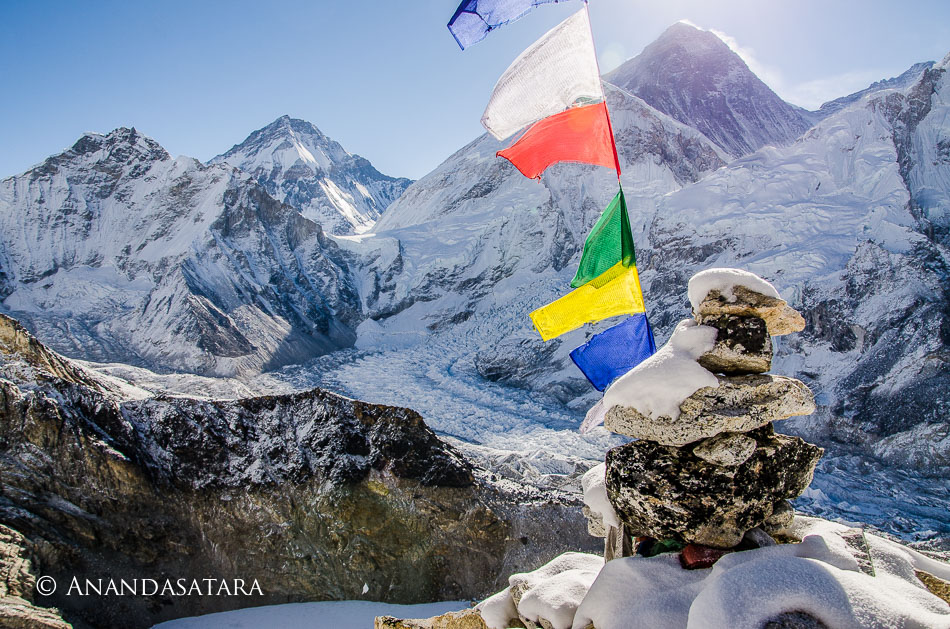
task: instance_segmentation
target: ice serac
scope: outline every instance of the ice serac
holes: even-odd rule
[[[158,143],[133,129],[121,128],[106,135],[86,134],[68,150],[19,175],[0,181],[0,310],[14,314],[42,339],[66,355],[211,375],[234,375],[300,361],[353,343],[359,318],[359,302],[340,249],[316,225],[289,206],[274,200],[251,176],[227,165],[205,166],[188,157],[172,158]]]
[[[0,555],[15,541],[14,554],[33,557],[32,574],[51,576],[61,585],[54,595],[31,597],[38,608],[54,606],[78,626],[143,628],[171,618],[273,603],[366,598],[400,603],[480,597],[500,588],[502,575],[531,568],[585,540],[579,499],[558,491],[541,492],[510,481],[498,483],[434,434],[415,411],[353,400],[317,389],[292,394],[223,401],[165,397],[126,399],[114,393],[116,382],[105,382],[41,345],[14,321],[0,314]],[[214,579],[215,589],[225,580],[233,593],[235,579],[258,580],[260,595],[168,596],[116,596],[105,606],[100,597],[69,596],[67,585],[73,577],[84,580],[185,579]],[[16,594],[34,590],[25,574]]]
[[[253,132],[242,142],[223,154],[211,159],[209,163],[227,163],[249,173],[275,198],[295,208],[307,218],[319,223],[328,234],[359,234],[369,229],[389,205],[399,197],[411,181],[405,178],[391,177],[378,172],[366,158],[347,152],[341,145],[324,134],[311,123],[285,115],[263,128]]]
[[[748,154],[765,145],[788,145],[811,127],[816,117],[808,111],[785,102],[754,74],[740,57],[714,34],[681,22],[670,27],[640,54],[606,75],[606,80],[635,94],[652,106],[679,121],[700,131],[736,158]]]

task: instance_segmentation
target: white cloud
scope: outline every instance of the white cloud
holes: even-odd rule
[[[598,56],[599,69],[603,73],[609,72],[617,67],[629,58],[628,57],[625,46],[619,42],[612,41],[603,48]]]
[[[812,110],[817,109],[821,104],[866,88],[873,82],[887,77],[872,71],[856,71],[794,83],[788,81],[779,68],[760,62],[753,48],[740,45],[736,39],[721,31],[709,29],[737,54],[757,76],[782,98],[788,102]]]

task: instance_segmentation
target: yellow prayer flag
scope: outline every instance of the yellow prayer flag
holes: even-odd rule
[[[555,301],[532,312],[530,316],[542,339],[546,341],[579,327],[586,323],[599,321],[616,315],[643,313],[645,309],[636,266],[624,267],[622,260],[596,278]]]

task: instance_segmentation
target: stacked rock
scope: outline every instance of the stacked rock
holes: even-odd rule
[[[606,458],[606,492],[626,534],[722,548],[734,548],[751,529],[779,530],[790,522],[794,513],[788,500],[801,494],[807,488],[823,450],[798,438],[775,433],[771,422],[814,412],[814,399],[806,384],[794,379],[765,373],[771,368],[772,337],[804,329],[804,319],[782,299],[770,284],[749,273],[732,269],[718,269],[697,274],[689,283],[695,321],[682,321],[668,344],[653,357],[615,382],[605,394],[605,428],[637,440],[609,451]]]

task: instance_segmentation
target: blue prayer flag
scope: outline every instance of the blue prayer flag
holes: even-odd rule
[[[549,3],[556,3],[563,0],[463,0],[447,25],[450,31],[462,49],[480,41],[493,29],[518,19],[537,6]]]
[[[599,334],[594,335],[588,342],[572,351],[569,356],[598,391],[603,391],[617,378],[628,372],[641,362],[656,352],[656,347],[652,329],[645,314],[636,314]]]

